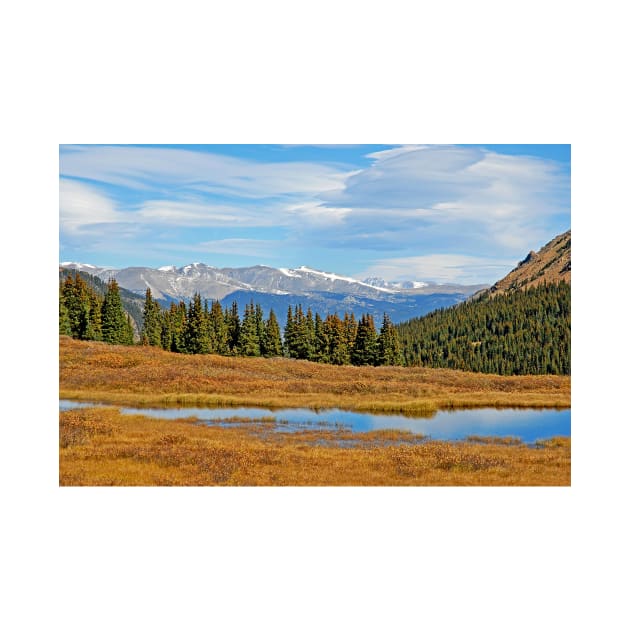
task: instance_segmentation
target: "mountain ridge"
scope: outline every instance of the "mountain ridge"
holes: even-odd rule
[[[503,278],[495,283],[489,288],[476,293],[472,298],[500,295],[518,290],[523,290],[545,284],[555,284],[562,282],[571,283],[571,229],[555,237],[541,248],[538,252],[530,251],[524,259],[520,261],[516,267]]]
[[[153,298],[163,303],[188,301],[198,292],[203,299],[218,300],[226,307],[235,298],[241,306],[252,300],[267,309],[272,308],[280,318],[288,305],[301,303],[304,309],[310,308],[321,313],[350,311],[359,316],[363,311],[381,315],[386,311],[395,322],[459,302],[488,285],[442,285],[422,282],[388,283],[378,286],[343,275],[302,266],[295,269],[275,268],[263,265],[217,268],[198,262],[179,267],[171,265],[158,268],[130,267],[119,269],[100,267],[86,263],[65,262],[60,264],[62,269],[83,271],[104,280],[114,277],[121,287],[131,291],[140,297],[144,297],[147,288],[151,289]],[[382,279],[367,278],[374,283]]]

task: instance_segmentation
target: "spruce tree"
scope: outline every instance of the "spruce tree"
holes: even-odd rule
[[[330,363],[337,365],[345,365],[350,363],[350,349],[347,342],[347,332],[343,322],[336,313],[333,315],[328,315],[324,323],[325,333],[329,341],[329,349]]]
[[[210,340],[209,340],[205,317],[200,294],[196,292],[189,304],[183,331],[183,345],[186,353],[191,354],[202,354],[209,353]]]
[[[128,322],[124,311],[119,293],[119,287],[117,282],[113,277],[108,281],[106,291],[102,305],[101,313],[102,327],[102,340],[107,343],[116,344],[128,343]]]
[[[86,339],[86,335],[89,334],[90,312],[90,298],[88,287],[79,274],[75,272],[74,277],[68,275],[63,284],[61,291],[64,304],[67,310],[67,314],[72,337],[76,339]]]
[[[162,345],[162,333],[161,310],[159,305],[152,297],[151,289],[147,287],[145,295],[145,301],[143,311],[143,321],[141,337],[142,343],[147,345],[158,346]]]
[[[64,301],[62,288],[60,285],[59,298],[59,335],[64,335],[71,336],[72,332],[67,308]]]
[[[292,308],[289,304],[284,332],[284,347],[286,355],[291,358],[297,358],[296,349],[296,323],[293,315]]]
[[[330,362],[329,347],[329,341],[325,324],[320,315],[316,312],[314,325],[315,333],[315,347],[314,360],[319,362],[328,363]]]
[[[229,336],[228,325],[225,319],[225,316],[220,303],[218,300],[214,300],[211,306],[209,316],[209,333],[211,345],[211,352],[224,355],[229,354]]]
[[[246,305],[243,321],[241,326],[240,337],[239,341],[240,345],[239,350],[241,355],[246,356],[260,356],[260,339],[258,333],[258,328],[256,309],[253,302]]]
[[[237,301],[233,301],[230,309],[226,310],[225,317],[227,328],[229,350],[231,354],[237,354],[239,350],[240,344],[241,325]]]
[[[283,352],[282,342],[279,325],[273,309],[270,309],[269,315],[264,325],[264,331],[261,346],[261,350],[264,357],[271,357],[282,356]]]
[[[378,339],[378,364],[383,365],[402,365],[403,361],[400,344],[397,331],[386,312],[383,317],[383,321]]]
[[[358,324],[355,340],[351,354],[351,361],[353,365],[377,365],[378,361],[378,348],[377,335],[372,316],[367,314],[363,314]]]

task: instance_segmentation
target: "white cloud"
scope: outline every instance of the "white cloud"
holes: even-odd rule
[[[334,207],[318,203],[308,202],[306,203],[293,205],[288,208],[287,212],[292,218],[295,223],[302,226],[305,224],[315,227],[321,227],[328,228],[340,225],[353,210],[349,208]]]
[[[62,178],[59,185],[60,222],[63,230],[67,232],[75,232],[89,225],[120,222],[126,220],[126,213],[119,212],[111,199],[96,189],[83,183]]]
[[[284,195],[305,195],[342,188],[347,172],[323,164],[307,162],[259,162],[222,155],[191,150],[171,148],[119,146],[72,146],[62,148],[60,159],[60,175],[85,178],[141,190],[156,190],[166,185],[178,185],[190,190],[229,195],[245,198],[257,198]]]
[[[329,205],[352,208],[341,229],[331,234],[331,245],[336,241],[343,246],[357,241],[356,235],[369,233],[373,238],[363,240],[374,248],[395,247],[396,238],[405,247],[415,242],[421,250],[449,251],[448,240],[461,240],[462,233],[470,236],[466,252],[473,255],[497,246],[502,254],[521,254],[522,250],[556,234],[555,222],[560,221],[566,226],[570,211],[569,177],[553,162],[537,158],[503,155],[472,147],[438,146],[406,146],[370,154],[375,161],[368,167],[348,177],[344,189],[320,194]]]
[[[275,225],[280,221],[279,213],[263,208],[250,208],[220,204],[205,203],[201,201],[150,200],[142,204],[141,208],[135,214],[137,220],[149,224],[166,224],[183,227],[257,227]]]
[[[515,266],[516,261],[512,259],[500,259],[450,254],[432,254],[419,256],[383,259],[379,260],[357,276],[362,277],[380,277],[390,281],[415,280],[432,281],[442,283],[476,284],[488,282],[488,278],[501,278]]]

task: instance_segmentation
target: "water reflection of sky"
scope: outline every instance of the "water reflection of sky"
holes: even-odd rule
[[[388,429],[404,430],[425,435],[433,439],[448,440],[464,439],[468,436],[516,437],[527,443],[556,436],[571,436],[571,409],[498,409],[492,408],[439,411],[431,418],[414,418],[398,415],[380,415],[333,409],[320,410],[300,409],[272,409],[244,407],[215,408],[121,408],[123,414],[140,414],[161,419],[175,419],[195,417],[202,421],[212,422],[237,417],[256,419],[274,417],[288,428],[295,425],[311,429],[319,427],[327,429],[339,424],[355,432]],[[89,406],[94,403],[77,403],[73,401],[60,401],[60,410]]]

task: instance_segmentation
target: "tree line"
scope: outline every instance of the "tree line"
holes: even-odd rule
[[[505,375],[534,374],[570,374],[570,285],[563,282],[557,284],[542,284],[536,287],[496,296],[487,296],[433,312],[397,325],[405,364],[430,367],[440,367]]]
[[[395,326],[386,313],[379,331],[371,315],[365,314],[357,321],[354,314],[329,314],[324,318],[308,309],[304,312],[301,305],[288,308],[286,324],[282,332],[273,308],[265,318],[262,307],[252,301],[246,304],[242,318],[236,301],[224,309],[218,300],[209,302],[196,293],[187,305],[183,300],[165,309],[152,297],[151,289],[146,289],[139,343],[178,353],[193,354],[216,354],[233,356],[288,357],[338,365],[402,365],[402,355]],[[115,344],[134,344],[134,334],[131,319],[124,309],[116,280],[110,278],[103,298],[78,274],[66,276],[60,284],[59,317],[59,333],[77,339],[102,341]]]
[[[380,332],[376,331],[373,316],[365,314],[358,322],[353,314],[344,313],[343,318],[334,313],[322,318],[319,313],[313,314],[310,308],[304,313],[302,306],[288,307],[286,324],[282,333],[277,317],[271,308],[266,318],[261,306],[251,301],[246,305],[241,319],[238,303],[234,300],[231,306],[223,308],[218,300],[209,302],[196,293],[187,305],[183,301],[171,304],[169,309],[162,309],[147,288],[145,299],[141,343],[176,352],[194,354],[212,353],[229,356],[286,357],[340,365],[402,365],[402,357],[395,327],[388,316],[384,315]]]
[[[102,296],[78,274],[66,276],[59,286],[59,333],[78,339],[102,341],[107,343],[129,345],[134,344],[134,330],[131,318],[124,310],[119,292],[119,287],[115,279],[110,279]]]
[[[372,315],[364,314],[357,320],[352,313],[321,315],[299,305],[289,308],[283,331],[272,308],[266,318],[261,306],[252,301],[246,305],[242,319],[237,301],[225,308],[216,300],[209,303],[196,293],[187,305],[183,300],[164,308],[146,291],[139,335],[140,343],[179,353],[194,354],[210,353],[231,356],[287,357],[338,365],[396,365],[438,367],[506,375],[529,374],[570,374],[570,285],[562,282],[469,301],[394,325],[386,314],[378,331]],[[134,328],[130,317],[123,307],[116,279],[110,279],[101,295],[77,273],[65,276],[59,287],[59,332],[77,339],[94,340],[115,344],[134,344]]]

